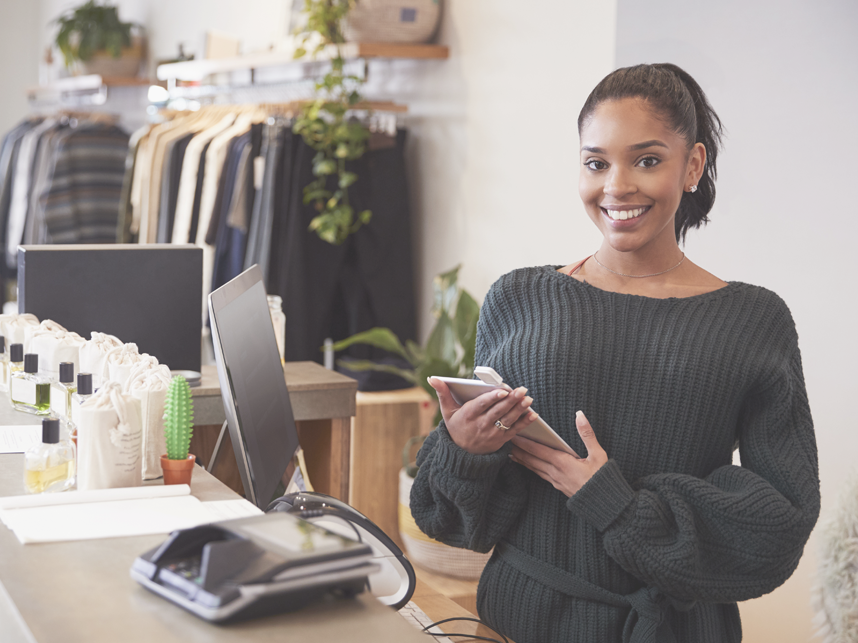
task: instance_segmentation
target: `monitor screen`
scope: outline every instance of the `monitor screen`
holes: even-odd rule
[[[201,362],[203,251],[194,245],[147,244],[62,245],[20,246],[18,250],[18,313],[33,313],[41,320],[50,319],[88,339],[92,331],[114,335],[124,342],[137,344],[139,351],[152,355],[171,369],[199,371]]]
[[[298,446],[298,437],[260,269],[255,265],[209,295],[209,303],[214,349],[225,412],[238,467],[248,500],[264,509],[275,496],[280,486],[282,477]]]

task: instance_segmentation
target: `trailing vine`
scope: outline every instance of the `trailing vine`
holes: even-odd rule
[[[361,102],[360,88],[363,83],[362,78],[345,74],[341,46],[345,41],[342,31],[343,22],[356,0],[304,0],[303,12],[307,17],[307,23],[298,34],[300,45],[295,52],[295,58],[318,54],[331,45],[337,51],[331,61],[331,69],[316,85],[316,98],[304,106],[296,120],[293,128],[316,153],[312,169],[315,179],[305,187],[303,200],[305,204],[313,203],[318,213],[310,223],[309,230],[314,231],[323,240],[335,245],[340,245],[363,225],[369,223],[372,213],[365,209],[356,215],[349,199],[349,189],[358,179],[357,174],[347,170],[347,162],[359,159],[364,153],[369,133],[361,123],[347,118],[348,112]]]

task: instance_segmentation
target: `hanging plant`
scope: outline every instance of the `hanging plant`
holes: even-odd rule
[[[315,85],[317,97],[304,106],[296,120],[293,128],[316,153],[313,162],[313,174],[316,178],[304,188],[304,204],[312,203],[318,212],[308,228],[330,244],[340,245],[363,225],[369,223],[372,213],[366,209],[356,215],[349,199],[349,189],[357,180],[357,174],[346,169],[347,162],[359,159],[365,151],[369,132],[361,123],[347,118],[348,112],[362,100],[360,89],[364,81],[358,77],[345,74],[345,63],[340,46],[345,42],[341,27],[356,0],[304,0],[303,12],[307,18],[306,25],[297,33],[301,46],[295,51],[295,59],[318,54],[331,45],[337,51],[331,62],[331,70]],[[311,48],[309,41],[316,42]]]
[[[70,67],[76,60],[87,61],[97,52],[106,51],[115,59],[121,56],[123,48],[131,46],[131,31],[135,24],[130,22],[122,22],[119,18],[116,6],[108,4],[100,5],[91,0],[66,12],[54,21],[60,27],[54,41],[63,55],[66,66]]]

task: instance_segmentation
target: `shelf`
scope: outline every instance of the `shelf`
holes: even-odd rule
[[[157,70],[157,76],[159,80],[198,82],[213,74],[245,70],[253,70],[270,67],[302,66],[330,60],[336,56],[336,47],[332,45],[314,57],[308,57],[296,60],[291,52],[268,52],[246,55],[233,58],[197,60],[160,65]],[[445,59],[449,57],[449,48],[441,45],[421,45],[377,43],[346,43],[340,46],[345,60],[370,59]]]
[[[49,85],[41,86],[33,86],[26,89],[26,93],[29,100],[36,102],[54,101],[69,97],[90,97],[98,99],[89,102],[97,104],[103,103],[106,96],[107,87],[147,87],[153,85],[164,85],[159,81],[147,78],[127,77],[111,77],[92,74],[90,75],[72,76],[60,79]]]

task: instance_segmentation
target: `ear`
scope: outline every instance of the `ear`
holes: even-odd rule
[[[692,185],[697,186],[704,172],[707,156],[705,146],[698,142],[692,148],[688,156],[686,180],[684,190],[688,191]]]

